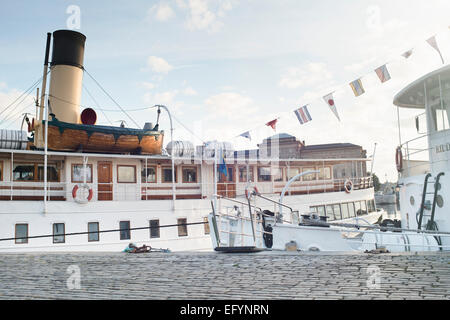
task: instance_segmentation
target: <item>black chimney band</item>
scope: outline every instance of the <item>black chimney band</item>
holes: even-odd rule
[[[69,30],[60,30],[53,32],[53,42],[52,59],[51,66],[58,65],[68,65],[83,68],[84,52],[85,43],[86,37],[82,34],[78,32]]]

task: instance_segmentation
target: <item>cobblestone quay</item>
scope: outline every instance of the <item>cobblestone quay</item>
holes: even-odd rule
[[[450,253],[418,254],[361,254],[287,253],[264,252],[251,254],[189,253],[156,253],[134,254],[117,253],[17,254],[0,254],[0,299],[277,299],[450,299]]]

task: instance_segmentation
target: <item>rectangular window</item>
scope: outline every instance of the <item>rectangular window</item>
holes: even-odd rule
[[[355,211],[354,203],[353,202],[349,202],[351,203],[348,203],[349,212],[349,216],[351,217],[355,217],[356,216]]]
[[[44,181],[44,167],[42,164],[32,163],[25,163],[23,164],[15,164],[13,168],[13,181]],[[47,169],[47,177],[48,181],[53,182],[59,182],[59,172],[58,168],[56,164],[48,164]]]
[[[247,168],[246,166],[243,166],[239,167],[239,182],[247,182],[247,177],[249,182],[250,181],[254,182],[253,171],[253,166],[249,166],[248,175],[247,172]]]
[[[54,223],[53,226],[53,243],[65,243],[65,224],[63,223]]]
[[[90,242],[99,241],[99,223],[97,222],[89,222],[88,225],[88,241]]]
[[[143,167],[145,168],[141,171],[141,175],[142,183],[156,183],[156,167],[146,167],[148,168]]]
[[[271,180],[271,174],[270,167],[258,167],[258,181],[261,182],[270,182]]]
[[[317,208],[317,212],[319,216],[326,216],[325,210],[325,206],[318,206]]]
[[[326,220],[330,221],[333,221],[334,220],[333,205],[327,205],[326,208],[326,216],[329,218]]]
[[[178,228],[178,236],[186,236],[188,235],[187,228],[187,224],[186,226],[187,220],[186,218],[180,218],[177,220]]]
[[[182,170],[183,183],[197,183],[197,167],[183,167]]]
[[[35,174],[35,168],[34,164],[15,164],[13,168],[13,180],[16,181],[34,181]]]
[[[331,167],[319,167],[318,179],[321,180],[330,180],[331,178]]]
[[[349,218],[349,210],[348,205],[347,203],[343,203],[342,205],[341,203],[342,219],[345,219]]]
[[[163,167],[162,170],[162,182],[165,183],[171,183],[172,181],[172,168],[170,167]],[[175,167],[175,182],[177,182],[177,167]]]
[[[290,168],[286,169],[287,180],[289,180],[300,173],[301,171],[301,169],[299,168]]]
[[[310,174],[309,174],[302,176],[302,181],[312,181],[316,180],[316,173],[312,173]],[[302,172],[310,171],[314,171],[316,169],[313,167],[303,167],[302,170]]]
[[[334,211],[334,216],[336,220],[338,220],[342,219],[341,214],[340,206],[339,204],[335,204],[333,207]]]
[[[130,228],[130,221],[120,221],[119,226],[120,224],[120,240],[127,240],[131,239]]]
[[[204,234],[206,235],[210,234],[210,229],[208,219],[208,217],[203,217],[203,221],[205,222],[204,227]]]
[[[362,210],[361,214],[363,215],[367,214],[367,210],[366,201],[361,201],[361,210]]]
[[[283,172],[282,168],[277,168],[273,167],[272,170],[272,176],[274,177],[274,181],[277,182],[283,181]]]
[[[58,170],[56,164],[54,165],[48,165],[47,168],[47,180],[51,182],[55,182],[59,181],[58,176]],[[37,172],[37,180],[40,181],[44,181],[44,166],[42,165],[38,165]]]
[[[369,210],[367,211],[371,212],[374,212],[375,210],[375,206],[373,198],[372,200],[369,200],[368,203],[368,208]]]
[[[233,167],[229,166],[226,167],[227,173],[226,177],[222,171],[220,171],[220,166],[218,166],[217,169],[218,181],[223,183],[226,182],[233,182],[234,180],[234,172]]]
[[[15,227],[15,239],[16,237],[15,243],[18,244],[23,244],[28,243],[28,238],[27,240],[28,234],[28,224],[16,224]],[[17,238],[21,238],[22,239],[17,239]]]
[[[4,162],[0,161],[0,181],[3,181],[3,163]]]
[[[136,167],[134,166],[122,165],[118,165],[117,168],[117,182],[120,183],[136,183]]]
[[[86,182],[88,183],[92,183],[92,164],[87,164],[86,167],[86,171],[84,168],[83,164],[72,164],[72,182],[75,183],[79,183],[84,182],[85,175],[86,177]]]
[[[160,238],[160,227],[159,220],[150,220],[150,238]]]
[[[356,201],[355,203],[354,201],[356,214],[358,216],[362,215],[361,207],[361,203],[358,201]]]

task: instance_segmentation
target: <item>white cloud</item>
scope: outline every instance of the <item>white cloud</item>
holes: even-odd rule
[[[224,17],[227,11],[230,11],[233,7],[231,0],[216,1],[218,0],[187,0],[187,2],[181,0],[177,0],[177,4],[180,9],[189,9],[188,17],[186,23],[188,29],[193,30],[205,30],[209,32],[213,32],[217,31],[222,28],[223,24],[219,19]],[[209,8],[211,4],[214,4],[214,9]]]
[[[143,87],[150,90],[155,88],[155,85],[153,83],[147,82],[143,82],[142,85]]]
[[[23,92],[13,89],[3,92],[2,90],[7,88],[7,84],[4,82],[0,82],[0,117],[1,129],[20,129],[21,122],[22,118],[22,114],[26,112],[35,113],[34,97],[30,95],[23,96],[12,105],[10,106],[11,103],[21,96]]]
[[[197,95],[197,92],[191,87],[186,87],[183,91],[184,94],[187,95],[192,96]]]
[[[226,117],[229,119],[235,120],[245,118],[252,114],[256,113],[258,109],[254,104],[253,100],[249,97],[233,92],[227,92],[211,96],[205,100],[205,104],[207,107],[208,113],[207,117],[216,117],[221,118]]]
[[[297,88],[305,86],[311,86],[322,83],[332,79],[332,73],[329,71],[324,63],[316,63],[310,62],[300,67],[291,67],[283,74],[278,84],[282,87],[293,88]]]
[[[149,13],[150,15],[155,17],[157,21],[162,21],[160,22],[166,21],[175,16],[175,14],[172,8],[168,4],[164,3],[160,3],[156,5],[155,5],[150,8]]]
[[[154,56],[150,56],[147,60],[147,64],[151,69],[153,71],[157,73],[162,73],[166,74],[173,69],[173,65],[172,67],[167,61],[162,58]]]

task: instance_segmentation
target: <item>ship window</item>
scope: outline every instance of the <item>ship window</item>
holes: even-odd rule
[[[361,201],[361,213],[362,215],[366,215],[367,213],[366,201]]]
[[[283,181],[283,172],[282,168],[272,168],[272,174],[274,178],[274,181],[277,182]]]
[[[150,238],[159,238],[160,236],[160,227],[159,220],[150,220]]]
[[[136,183],[136,167],[131,165],[118,165],[117,168],[117,179],[118,183]]]
[[[371,213],[369,212],[374,212],[375,210],[374,200],[372,199],[373,200],[369,200],[368,203],[368,212]]]
[[[58,170],[56,165],[48,165],[47,168],[47,180],[51,182],[57,182],[58,180]],[[37,174],[38,172],[37,180],[40,181],[44,181],[44,166],[39,164]]]
[[[309,174],[302,176],[302,180],[305,181],[311,181],[316,180],[316,174],[314,173],[310,173],[312,174]],[[310,171],[314,171],[316,169],[313,167],[303,167],[302,170],[302,172]]]
[[[197,181],[197,168],[195,167],[183,167],[182,171],[183,183],[196,183]]]
[[[217,168],[218,182],[224,183],[225,182],[233,182],[234,180],[233,167],[229,166],[226,167],[227,172],[227,176],[224,175],[222,171],[220,171],[220,164]]]
[[[351,217],[355,217],[356,216],[355,211],[354,203],[353,202],[349,202],[351,203],[348,203],[349,212],[349,216]]]
[[[0,181],[3,181],[3,163],[4,162],[0,161]]]
[[[205,222],[204,227],[204,231],[205,235],[211,234],[210,233],[210,229],[208,221],[208,217],[203,217],[203,221]]]
[[[359,201],[356,201],[355,204],[355,209],[357,216],[362,215],[361,204]]]
[[[325,166],[327,167],[319,167],[318,179],[321,180],[330,180],[331,178],[331,167]]]
[[[334,211],[334,216],[336,220],[338,220],[342,219],[341,217],[341,213],[340,206],[339,204],[335,204],[333,207]]]
[[[53,226],[53,243],[65,243],[65,224],[63,223],[54,223]]]
[[[170,167],[163,167],[162,170],[162,182],[167,183],[173,182],[172,181],[172,168]],[[175,183],[177,180],[177,167],[175,167]]]
[[[300,168],[289,168],[286,170],[287,180],[289,180],[291,179],[300,173]]]
[[[15,243],[17,244],[21,244],[28,243],[28,224],[16,224],[15,227]],[[22,239],[17,239],[17,238],[21,238]]]
[[[120,240],[128,240],[131,238],[130,229],[130,221],[120,221],[119,225],[120,227]]]
[[[248,181],[254,181],[253,172],[253,166],[249,166],[248,175],[247,172],[247,168],[246,166],[242,166],[240,167],[239,168],[239,182],[247,182],[247,177],[248,179]]]
[[[186,236],[188,235],[187,228],[187,224],[186,226],[187,220],[186,218],[179,218],[178,220],[177,218],[178,230],[178,236]]]
[[[348,203],[345,203],[341,204],[342,215],[342,219],[345,219],[349,218],[349,212]]]
[[[258,167],[258,181],[261,182],[270,182],[271,180],[271,176],[270,167]]]
[[[34,176],[35,168],[34,164],[16,164],[14,165],[13,174],[13,180],[16,181],[34,181]]]
[[[90,242],[95,241],[99,241],[99,223],[97,222],[89,222],[88,225],[88,241]]]
[[[148,168],[144,168],[141,172],[141,175],[142,183],[155,183],[156,181],[156,167],[146,167]]]
[[[86,170],[84,170],[84,168],[83,164],[72,164],[72,182],[76,183],[80,182],[84,182],[84,177],[86,174],[86,182],[88,183],[92,183],[92,164],[87,164],[86,166]]]
[[[333,206],[331,205],[327,205],[326,208],[326,216],[328,217],[328,221],[333,221],[334,219]]]
[[[318,206],[317,208],[317,212],[319,216],[326,216],[325,211],[325,206]]]

